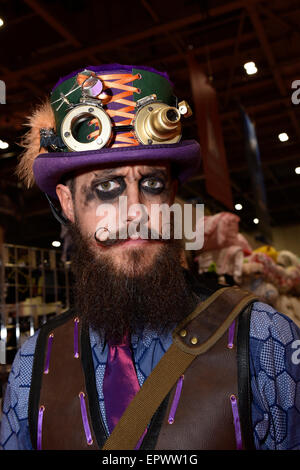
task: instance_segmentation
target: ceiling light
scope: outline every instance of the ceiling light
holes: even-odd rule
[[[10,146],[9,145],[7,142],[0,140],[0,149],[6,149]]]
[[[300,167],[296,167],[295,169],[295,173],[298,174],[300,174]]]
[[[60,247],[61,246],[61,242],[59,241],[53,241],[52,244],[53,247]]]
[[[247,74],[249,75],[253,75],[253,74],[257,73],[258,70],[255,64],[256,63],[252,61],[244,64],[244,69],[245,69]]]
[[[0,26],[1,28],[4,24],[4,22],[2,18],[0,18]]]
[[[259,219],[258,218],[254,218],[253,221],[254,224],[258,224],[259,223]]]
[[[287,133],[283,132],[284,133],[280,133],[278,136],[278,137],[281,142],[285,142],[285,141],[289,140],[289,137]]]
[[[242,204],[238,203],[236,204],[235,205],[235,209],[238,210],[242,210],[243,207]]]

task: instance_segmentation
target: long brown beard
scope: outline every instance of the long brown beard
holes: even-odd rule
[[[117,270],[107,255],[97,258],[90,249],[87,240],[82,236],[78,227],[74,225],[70,227],[73,241],[72,271],[74,276],[74,306],[76,313],[82,320],[84,325],[89,326],[107,338],[117,343],[121,341],[125,332],[132,333],[139,333],[146,327],[160,334],[164,333],[190,313],[196,304],[195,296],[186,280],[180,259],[180,246],[177,240],[169,240],[161,245],[151,267],[143,275],[133,273],[129,276]],[[141,250],[131,250],[131,266],[137,265],[146,254]]]

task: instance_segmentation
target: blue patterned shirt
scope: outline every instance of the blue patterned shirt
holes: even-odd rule
[[[289,318],[263,303],[257,302],[253,305],[251,314],[250,333],[250,367],[252,395],[252,420],[255,445],[257,449],[300,449],[300,330]],[[4,401],[1,428],[0,441],[2,449],[32,449],[28,424],[28,401],[34,353],[38,332],[36,332],[21,348],[16,355],[9,378],[7,389]],[[159,336],[153,332],[145,330],[141,337],[133,336],[132,341],[133,351],[137,374],[141,386],[172,343],[172,335]],[[102,389],[107,355],[107,346],[103,348],[102,340],[95,332],[91,331],[90,336],[100,409],[106,427],[105,409]]]

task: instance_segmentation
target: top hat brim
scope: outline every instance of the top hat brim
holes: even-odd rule
[[[88,171],[92,168],[104,166],[106,167],[118,165],[123,166],[127,164],[140,163],[147,165],[152,162],[158,165],[164,163],[171,163],[173,171],[180,183],[182,183],[198,172],[201,158],[199,142],[193,140],[186,140],[176,144],[137,145],[139,146],[112,148],[103,148],[98,150],[79,152],[60,152],[44,153],[37,156],[33,165],[33,170],[36,183],[41,190],[53,198],[57,198],[56,191],[56,187],[67,175],[77,171]]]

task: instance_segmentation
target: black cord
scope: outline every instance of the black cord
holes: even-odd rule
[[[129,132],[135,129],[133,125],[117,125],[112,127],[112,131],[113,133],[124,132]]]
[[[47,193],[44,193],[47,199],[50,206],[51,211],[56,220],[63,225],[67,226],[68,224],[69,226],[69,221],[62,213],[52,202],[50,198]]]

